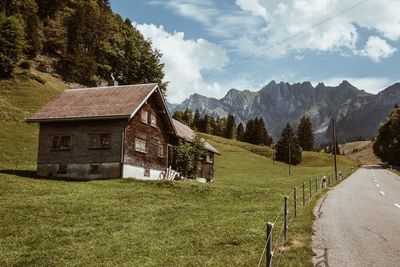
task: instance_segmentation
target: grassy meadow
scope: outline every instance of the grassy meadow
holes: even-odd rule
[[[67,86],[51,76],[35,73],[49,82],[43,85],[36,80],[20,77],[13,81],[0,81],[0,266],[79,266],[83,265],[96,266],[118,265],[123,266],[257,266],[265,241],[265,226],[267,221],[273,221],[282,209],[283,196],[292,192],[292,188],[304,181],[332,172],[332,159],[329,155],[306,151],[302,164],[292,168],[292,175],[288,176],[288,165],[271,161],[272,153],[267,148],[211,136],[205,136],[223,155],[216,158],[215,182],[211,184],[201,184],[194,182],[148,182],[129,180],[116,180],[81,182],[72,182],[36,179],[35,166],[37,139],[37,126],[24,124],[24,119]],[[311,236],[313,216],[312,209],[315,198],[304,208],[299,209],[299,218],[290,220],[290,239],[286,243],[278,242],[276,262],[283,266],[312,266]],[[340,169],[346,169],[356,163],[341,155],[338,160]],[[278,232],[282,221],[277,221],[274,241],[280,241]],[[293,214],[292,205],[288,213]]]

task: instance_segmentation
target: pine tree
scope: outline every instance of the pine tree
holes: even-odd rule
[[[255,137],[255,121],[252,119],[250,119],[246,124],[246,130],[244,136],[244,141],[250,143],[254,143]]]
[[[225,130],[225,138],[232,139],[234,138],[234,134],[236,126],[236,124],[235,119],[233,115],[229,114],[228,119],[227,117],[227,122]]]
[[[200,113],[198,109],[196,109],[193,121],[193,125],[192,127],[197,129],[200,130],[201,128],[201,117]]]
[[[207,134],[211,134],[212,130],[211,125],[211,119],[210,115],[206,114],[205,114],[202,121],[202,128],[201,126],[202,132],[203,132]]]
[[[193,120],[193,114],[191,109],[187,108],[186,109],[183,113],[182,120],[183,118],[184,123],[190,127],[192,126]]]
[[[18,62],[23,56],[24,38],[24,34],[23,25],[20,20],[14,17],[8,17],[0,16],[0,77],[5,78],[10,77],[14,69]]]
[[[305,116],[301,118],[297,131],[297,137],[300,145],[304,151],[312,151],[314,146],[314,136],[312,128],[312,124],[310,118]]]
[[[377,156],[384,162],[386,162],[392,165],[400,166],[400,108],[395,107],[390,114],[388,118],[380,127],[373,146],[373,150],[376,156]]]
[[[276,152],[275,156],[277,161],[288,163],[290,162],[292,165],[296,165],[300,163],[302,159],[302,152],[300,146],[292,128],[289,123],[288,123],[281,133],[281,137],[276,146]],[[291,148],[290,150],[290,154],[289,151],[289,143]],[[289,153],[291,157],[289,162]]]
[[[181,111],[175,111],[174,115],[173,113],[173,118],[178,121],[182,123],[184,123],[183,116],[183,112]]]
[[[244,127],[242,123],[239,123],[238,127],[237,128],[237,140],[240,141],[244,141],[244,137],[245,131]]]

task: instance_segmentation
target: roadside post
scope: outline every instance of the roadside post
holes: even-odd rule
[[[272,267],[272,259],[273,255],[272,248],[272,233],[274,225],[270,222],[268,222],[267,225],[267,235],[266,252],[266,267]]]
[[[297,218],[297,187],[294,187],[294,217]]]
[[[285,243],[287,240],[288,223],[288,198],[286,195],[284,198],[284,233]]]

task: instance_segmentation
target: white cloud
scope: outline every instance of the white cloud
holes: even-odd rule
[[[253,16],[259,16],[265,18],[266,20],[268,16],[266,8],[261,5],[258,0],[236,0],[236,5],[238,5],[242,10],[250,12]]]
[[[183,100],[190,94],[196,92],[207,95],[214,95],[219,94],[222,89],[220,85],[216,83],[208,84],[204,82],[202,71],[207,70],[218,70],[228,63],[229,59],[225,51],[222,47],[203,39],[191,40],[186,39],[183,32],[168,33],[162,26],[157,26],[153,24],[135,24],[139,31],[147,38],[152,38],[153,46],[163,54],[162,61],[165,65],[165,80],[170,82],[167,93],[169,102],[179,102]]]
[[[400,38],[400,18],[397,13],[400,8],[400,0],[371,0],[361,3],[361,1],[335,0],[288,0],[284,1],[272,0],[235,0],[236,9],[226,9],[219,1],[201,0],[176,0],[162,1],[158,0],[179,14],[202,23],[209,32],[220,38],[233,49],[247,55],[262,55],[272,57],[282,57],[292,52],[296,54],[305,50],[328,52],[337,52],[342,55],[347,55],[359,50],[357,43],[360,33],[360,29],[376,32],[383,38],[395,41]]]
[[[329,78],[322,81],[325,85],[330,86],[335,86],[339,85],[342,81],[346,80],[359,89],[365,90],[367,92],[374,94],[376,94],[394,83],[394,81],[384,77],[331,77],[333,78]],[[317,82],[312,82],[314,86],[319,83]]]
[[[397,49],[391,46],[384,40],[379,37],[375,36],[370,36],[365,46],[362,50],[354,52],[358,55],[369,57],[372,61],[377,62],[381,61],[382,59],[390,57],[393,53],[395,53]]]

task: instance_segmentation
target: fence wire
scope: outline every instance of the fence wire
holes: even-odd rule
[[[293,219],[298,217],[304,214],[304,210],[307,205],[316,194],[322,190],[323,190],[321,178],[325,176],[327,189],[336,185],[341,181],[345,179],[353,173],[354,168],[350,168],[340,172],[342,175],[342,179],[336,178],[330,172],[330,182],[328,182],[329,176],[321,175],[317,175],[317,185],[318,191],[315,191],[315,188],[311,187],[311,191],[313,194],[309,197],[309,192],[307,187],[310,180],[304,181],[298,184],[293,186],[293,189],[290,194],[286,196],[288,200],[287,213],[288,211],[287,223],[287,227],[289,230],[289,226],[292,223]],[[274,227],[267,237],[260,257],[258,263],[258,267],[260,267],[267,252],[267,244],[270,239],[275,236],[272,240],[273,242],[275,239],[275,245],[272,251],[273,256],[277,258],[277,262],[276,266],[279,266],[283,253],[277,253],[277,247],[281,244],[283,236],[282,234],[284,230],[285,226],[285,217],[283,216],[284,208],[281,208],[275,218],[273,222]],[[297,217],[294,216],[294,198],[291,197],[294,195],[294,187],[297,187],[297,194],[296,203]],[[280,225],[278,234],[276,235],[273,234],[275,227],[282,215],[282,220]],[[305,202],[303,207],[303,183],[305,187],[304,194],[304,198]],[[312,178],[311,181],[312,185],[315,183],[314,178]]]

